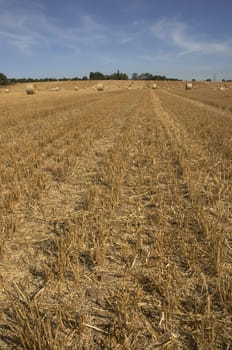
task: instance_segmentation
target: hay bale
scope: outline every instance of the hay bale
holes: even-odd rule
[[[97,91],[104,91],[104,84],[102,83],[98,83],[96,87]]]
[[[9,93],[10,91],[10,89],[8,87],[6,90],[5,88],[5,93]]]
[[[191,83],[186,83],[185,89],[187,90],[191,90],[193,88],[193,84]]]
[[[53,87],[48,90],[50,91],[60,91],[60,87]]]
[[[77,91],[79,90],[78,86],[74,86],[74,90]]]
[[[159,86],[155,83],[153,84],[152,85],[152,89],[157,89],[158,87]]]
[[[36,92],[36,88],[34,84],[27,84],[26,89],[26,93],[29,94],[35,94]]]

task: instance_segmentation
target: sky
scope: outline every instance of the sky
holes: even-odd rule
[[[0,71],[10,78],[32,77],[37,78],[52,77],[56,78],[89,76],[89,72],[99,71],[105,74],[110,74],[119,70],[127,74],[148,72],[155,75],[163,75],[174,78],[202,80],[216,76],[217,80],[226,79],[232,79],[232,0],[64,0],[0,0]]]

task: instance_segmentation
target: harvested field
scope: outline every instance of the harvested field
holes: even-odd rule
[[[185,97],[211,105],[218,108],[232,112],[232,89],[228,89],[224,91],[221,91],[217,88],[211,88],[211,90],[203,88],[196,88],[196,89],[188,91],[182,91],[178,90],[177,93],[181,96]]]
[[[153,88],[143,82],[136,82],[129,91],[127,82],[105,84],[106,89],[100,94],[89,86],[85,88],[78,83],[78,95],[70,84],[70,91],[61,91],[56,94],[43,92],[30,96],[20,91],[0,95],[0,138],[1,142],[0,185],[0,349],[36,350],[103,349],[133,350],[148,349],[177,350],[181,349],[200,350],[232,349],[232,271],[231,267],[232,251],[232,193],[231,189],[232,167],[232,114],[229,107],[222,109],[211,105],[193,90],[182,93]],[[207,91],[208,96],[213,96],[214,91]],[[194,101],[189,99],[191,93]]]

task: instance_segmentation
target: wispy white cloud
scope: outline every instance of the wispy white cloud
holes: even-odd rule
[[[227,41],[216,41],[209,38],[208,40],[203,39],[201,35],[193,33],[194,28],[182,21],[173,19],[163,18],[151,26],[151,31],[154,36],[155,37],[165,42],[166,43],[178,48],[181,49],[181,54],[186,54],[194,52],[199,52],[203,54],[217,54],[232,53],[232,47],[231,42]]]
[[[87,15],[83,15],[78,21],[77,26],[63,28],[53,24],[48,24],[48,28],[54,35],[54,36],[60,40],[65,40],[66,44],[71,46],[76,45],[81,45],[94,46],[104,44],[107,40],[107,32],[105,27],[94,20],[91,16]]]
[[[170,55],[170,53],[154,52],[153,53],[147,52],[148,53],[138,54],[135,56],[140,60],[147,62],[152,62],[152,63],[156,62],[163,63],[171,62],[179,56],[174,54]]]
[[[79,52],[80,48],[84,46],[92,47],[103,44],[107,39],[107,32],[103,25],[96,22],[93,17],[86,15],[81,15],[76,19],[76,23],[72,25],[62,23],[59,19],[51,18],[44,14],[42,8],[37,7],[33,9],[33,6],[22,11],[18,8],[14,10],[10,11],[7,9],[0,12],[0,40],[9,45],[26,54],[33,54],[34,51],[42,46],[47,49],[56,47],[60,50],[67,48],[76,52]]]
[[[131,34],[127,33],[123,33],[125,34],[120,34],[122,35],[118,36],[118,43],[123,45],[125,44],[129,44],[127,43],[133,42],[134,38]]]
[[[21,33],[19,34],[11,32],[4,31],[0,31],[0,38],[5,39],[5,41],[9,43],[12,46],[19,50],[29,55],[31,54],[31,49],[34,44],[34,43],[36,36],[39,40],[40,38],[40,36],[36,33]]]
[[[139,20],[135,21],[129,22],[121,26],[111,33],[112,37],[116,40],[114,41],[119,44],[124,46],[129,45],[133,46],[137,48],[144,45],[145,38],[147,37],[149,29],[148,24],[142,20],[138,21]]]

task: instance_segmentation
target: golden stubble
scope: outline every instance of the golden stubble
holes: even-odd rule
[[[230,139],[232,125],[230,115],[218,116],[206,107],[191,104],[187,100],[161,89],[151,90],[151,84],[136,81],[128,92],[128,83],[111,83],[102,93],[98,93],[88,85],[82,87],[78,82],[79,91],[61,91],[48,96],[41,92],[29,97],[16,92],[11,105],[2,107],[1,150],[1,247],[0,252],[1,302],[0,344],[2,349],[99,349],[229,349],[231,345],[231,215],[231,176]],[[35,99],[25,106],[25,98]],[[197,88],[194,92],[197,99]]]

